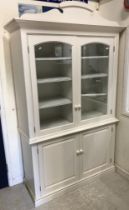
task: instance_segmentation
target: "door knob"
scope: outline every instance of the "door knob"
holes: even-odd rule
[[[77,111],[81,110],[81,105],[76,105],[75,108],[76,112]]]
[[[80,155],[84,153],[84,150],[80,149],[81,150],[77,150],[76,153],[78,155]]]
[[[76,153],[78,155],[80,155],[80,150],[77,150]]]
[[[76,104],[75,109],[76,112],[78,110],[78,106]]]
[[[78,105],[78,110],[81,110],[81,105]]]
[[[83,154],[84,152],[84,150],[82,149],[80,149],[80,154]]]

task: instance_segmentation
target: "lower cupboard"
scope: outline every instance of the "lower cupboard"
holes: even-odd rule
[[[53,197],[52,195],[56,195],[59,191],[69,187],[70,186],[79,183],[87,178],[101,173],[112,168],[114,164],[114,154],[115,132],[115,126],[109,126],[101,128],[83,132],[78,134],[70,135],[57,139],[55,139],[35,145],[31,145],[30,156],[30,162],[28,162],[28,167],[24,165],[25,171],[25,178],[27,185],[29,189],[33,195],[35,202],[36,206],[40,204],[45,202]],[[24,148],[23,150],[23,158],[25,165],[27,161],[25,159]],[[31,154],[32,156],[32,163],[31,160]],[[31,174],[33,169],[33,175]],[[31,166],[32,170],[29,169]],[[33,184],[31,183],[33,179]]]

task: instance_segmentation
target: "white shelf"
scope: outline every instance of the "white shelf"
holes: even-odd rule
[[[69,77],[57,77],[55,78],[50,78],[42,79],[38,79],[37,82],[39,84],[51,83],[58,82],[71,81],[71,78]]]
[[[69,124],[71,123],[67,120],[63,118],[59,118],[57,119],[53,119],[45,120],[45,122],[43,123],[41,123],[41,125],[40,129],[43,130],[41,129],[46,129],[55,127],[64,125]]]
[[[102,112],[94,111],[89,111],[91,112],[86,112],[82,113],[82,120],[93,118],[98,117],[104,115]]]
[[[109,58],[109,56],[85,56],[81,58],[83,59],[81,60],[86,59],[102,59]]]
[[[44,58],[46,57],[42,58],[43,57],[39,58],[35,58],[36,61],[48,61],[61,60],[72,60],[72,57],[48,57]]]
[[[93,97],[94,98],[90,97],[89,96],[88,100],[94,103],[101,104],[99,105],[107,106],[107,102],[101,101]]]
[[[105,73],[101,73],[99,74],[94,74],[82,75],[82,77],[80,78],[85,79],[89,79],[96,78],[107,77],[109,75]]]
[[[65,105],[71,104],[73,102],[69,99],[65,98],[56,98],[58,99],[47,100],[43,102],[40,102],[39,105],[39,109],[42,109],[54,107]]]
[[[108,94],[104,93],[90,93],[88,94],[82,94],[82,98],[84,96],[94,97],[101,96],[106,96]]]

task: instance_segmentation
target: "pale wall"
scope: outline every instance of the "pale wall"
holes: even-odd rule
[[[112,20],[127,22],[126,21],[128,22],[129,15],[129,11],[125,10],[124,5],[124,0],[101,0],[100,3],[100,12],[104,17],[109,19]]]
[[[10,185],[14,185],[23,181],[23,171],[22,162],[21,149],[20,140],[17,129],[17,123],[16,112],[14,90],[13,85],[12,72],[10,58],[8,42],[9,38],[8,34],[4,32],[3,28],[4,24],[14,17],[18,16],[17,6],[18,0],[10,0],[12,1],[6,0],[1,0],[0,9],[0,95],[1,111],[2,123],[4,138],[4,144],[5,148],[6,158],[8,165],[8,171],[9,183]],[[96,1],[98,0],[93,0],[91,4],[94,8],[96,5]]]
[[[125,38],[125,32],[121,34],[120,39],[120,44],[119,63],[118,83],[117,100],[117,115],[120,121],[117,128],[116,145],[116,164],[120,167],[125,170],[129,173],[129,117],[124,116],[123,113],[122,109],[123,103],[123,89],[124,81],[123,83],[124,67],[124,63],[125,45],[126,47]],[[103,0],[101,5],[100,6],[100,13],[105,17],[111,20],[115,20],[121,22],[121,24],[128,25],[129,25],[129,9],[128,12],[124,9],[123,2],[125,0],[115,0],[109,1]]]

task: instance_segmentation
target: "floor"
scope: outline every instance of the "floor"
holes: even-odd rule
[[[117,174],[112,172],[104,175],[101,175],[99,178],[92,180],[92,182],[86,184],[81,187],[66,194],[57,198],[52,201],[37,208],[36,210],[129,210],[129,181],[128,181],[121,176]],[[22,184],[21,184],[11,188],[6,188],[2,190],[0,190],[0,210],[33,210],[35,209],[32,201],[24,185]]]

